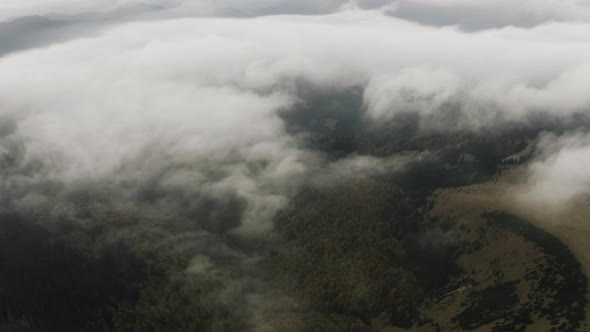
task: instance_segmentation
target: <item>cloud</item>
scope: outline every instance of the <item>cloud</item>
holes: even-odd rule
[[[347,4],[353,4],[361,8],[379,8],[391,2],[391,0],[302,0],[298,1],[286,0],[217,0],[213,1],[203,0],[79,0],[74,3],[66,0],[5,0],[0,5],[0,21],[26,16],[38,15],[42,16],[59,17],[68,16],[89,18],[97,15],[120,16],[122,12],[127,14],[150,10],[159,12],[156,16],[245,16],[249,17],[267,15],[300,14],[305,15],[328,14],[339,10]]]
[[[586,133],[570,133],[559,137],[547,134],[537,143],[538,155],[536,159],[529,167],[529,176],[527,189],[520,194],[523,201],[541,205],[558,211],[566,207],[568,202],[582,195],[590,195],[590,136]]]
[[[160,8],[165,8],[178,5],[181,0],[85,0],[81,0],[73,2],[66,0],[25,0],[21,1],[15,0],[5,0],[0,5],[0,21],[5,21],[27,16],[58,16],[84,14],[101,13],[116,12],[122,10],[127,10],[144,6],[150,6]]]
[[[119,178],[139,184],[157,178],[156,190],[163,196],[197,200],[203,195],[221,199],[237,195],[251,203],[244,209],[244,228],[262,218],[269,222],[269,215],[285,200],[281,197],[288,188],[279,191],[277,183],[300,172],[299,150],[283,130],[283,125],[276,112],[290,105],[292,97],[281,93],[258,94],[224,84],[216,86],[214,76],[193,79],[188,71],[199,58],[191,58],[200,46],[212,42],[209,38],[186,44],[153,43],[148,35],[145,40],[131,36],[116,36],[117,32],[103,37],[74,41],[46,50],[39,50],[5,58],[0,66],[5,68],[2,85],[8,90],[1,96],[4,116],[19,123],[9,139],[24,142],[22,166],[40,161],[43,166],[44,177],[73,184],[81,180],[112,182]],[[204,53],[200,70],[210,70],[214,58]],[[164,197],[153,204],[172,208],[169,198]],[[189,51],[179,58],[185,48]]]
[[[373,117],[379,118],[390,117],[395,114],[394,110],[410,112],[432,113],[440,109],[442,105],[458,93],[459,80],[453,74],[440,69],[436,70],[431,70],[427,68],[407,68],[401,70],[399,74],[395,75],[376,75],[369,81],[364,94],[368,110]]]
[[[562,22],[583,21],[587,22],[590,18],[590,2],[583,0],[547,0],[533,1],[487,0],[474,1],[470,0],[398,0],[393,7],[392,14],[398,17],[422,23],[428,25],[439,26],[456,25],[468,30],[478,30],[511,26],[524,27],[531,27],[551,22]]]
[[[276,15],[293,14],[312,15],[333,13],[347,7],[367,9],[387,7],[391,15],[423,24],[437,26],[456,25],[468,30],[476,30],[488,28],[498,28],[510,26],[531,27],[550,22],[587,21],[590,17],[590,3],[586,0],[538,0],[534,1],[486,0],[477,1],[467,0],[303,0],[299,1],[285,0],[218,0],[214,1],[190,0],[83,0],[74,2],[62,0],[4,0],[0,6],[0,22],[20,17],[37,15],[50,17],[75,16],[79,18],[90,18],[97,15],[121,16],[121,13],[141,12],[146,10],[158,12],[155,16],[245,16],[252,17],[266,15]]]
[[[472,33],[453,28],[429,27],[385,15],[381,9],[368,11],[354,8],[323,16],[268,16],[248,19],[226,18],[191,18],[107,23],[99,34],[0,58],[0,115],[18,124],[9,139],[22,142],[22,164],[41,163],[46,177],[71,182],[86,179],[140,177],[158,179],[157,189],[164,192],[181,192],[216,197],[228,193],[246,201],[243,215],[245,228],[263,230],[272,215],[285,201],[301,177],[318,163],[318,157],[305,149],[285,129],[279,113],[291,107],[298,98],[297,82],[328,89],[363,88],[367,116],[376,122],[402,112],[412,111],[429,116],[450,104],[459,107],[469,125],[486,125],[498,113],[509,119],[522,120],[532,112],[544,111],[559,116],[566,116],[587,109],[590,99],[584,89],[590,77],[588,61],[590,25],[583,23],[552,23],[528,29],[515,27]]]

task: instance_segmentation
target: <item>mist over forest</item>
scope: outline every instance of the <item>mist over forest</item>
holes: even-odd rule
[[[588,327],[588,275],[590,268],[586,235],[590,233],[590,100],[590,2],[583,0],[496,1],[438,0],[3,0],[0,4],[0,331],[586,331]]]

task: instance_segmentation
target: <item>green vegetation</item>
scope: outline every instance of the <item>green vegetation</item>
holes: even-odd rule
[[[393,186],[368,179],[356,179],[335,187],[308,189],[298,196],[290,207],[277,215],[276,230],[278,237],[278,253],[271,259],[276,286],[304,302],[317,319],[310,324],[317,329],[323,324],[349,329],[352,325],[366,327],[370,320],[385,312],[393,323],[400,326],[407,326],[412,323],[418,305],[424,296],[412,272],[404,268],[404,232],[416,222],[416,216],[402,193]]]

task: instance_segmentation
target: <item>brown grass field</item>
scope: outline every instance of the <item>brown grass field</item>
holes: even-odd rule
[[[525,177],[521,168],[504,169],[502,174],[493,180],[482,184],[456,188],[438,190],[431,196],[434,206],[430,215],[441,217],[442,220],[452,220],[456,222],[470,224],[477,223],[483,212],[504,211],[521,218],[555,236],[567,246],[580,263],[585,274],[590,276],[590,206],[586,198],[582,197],[559,208],[526,202],[527,185],[522,181]],[[492,260],[500,265],[506,279],[517,278],[522,266],[536,259],[539,253],[535,248],[525,244],[515,236],[506,236],[494,241],[495,245],[486,247],[478,253],[461,257],[460,264],[467,269],[472,269],[476,280],[483,282],[486,276],[479,276],[477,271],[486,271],[487,269],[477,266]],[[443,323],[450,313],[460,310],[457,306],[465,299],[461,293],[450,296],[446,303],[437,303],[436,306],[427,310],[427,316],[435,315],[434,320]],[[541,319],[527,327],[527,331],[549,331],[549,323]],[[526,285],[521,284],[518,289],[522,298],[526,298]],[[584,324],[579,330],[589,331],[588,325]],[[484,326],[477,329],[477,331],[485,331],[489,328]],[[586,306],[586,317],[590,317],[590,309]]]

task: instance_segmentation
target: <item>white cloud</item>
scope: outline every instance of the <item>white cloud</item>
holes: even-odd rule
[[[301,79],[324,88],[366,86],[364,97],[368,113],[376,121],[408,109],[430,114],[448,100],[460,100],[468,114],[501,112],[508,118],[520,119],[531,111],[544,110],[560,116],[587,109],[590,99],[584,88],[589,81],[590,23],[552,23],[529,29],[515,27],[469,34],[454,28],[428,27],[384,15],[381,11],[365,11],[353,9],[322,16],[270,16],[247,19],[191,18],[115,24],[96,36],[73,40],[49,47],[0,57],[0,116],[18,118],[18,128],[14,136],[24,140],[28,159],[42,159],[53,170],[53,176],[70,179],[109,176],[134,160],[147,160],[140,167],[156,169],[164,164],[226,165],[225,180],[212,183],[194,181],[210,190],[229,190],[251,199],[250,221],[267,218],[284,200],[297,176],[303,175],[312,156],[298,146],[297,140],[286,133],[277,112],[290,106],[295,98],[291,86]],[[266,165],[253,172],[248,163]]]
[[[0,4],[0,21],[26,16],[37,15],[51,15],[56,14],[71,15],[88,12],[102,12],[116,9],[121,6],[125,6],[137,4],[142,4],[163,5],[172,4],[178,2],[177,0],[82,0],[3,0]]]
[[[565,207],[567,202],[583,194],[590,195],[590,136],[586,134],[569,134],[559,137],[549,135],[545,136],[539,143],[537,147],[540,155],[534,163],[529,168],[530,173],[528,187],[521,195],[521,199],[527,202],[548,206],[555,210]]]
[[[386,118],[393,115],[397,111],[405,111],[418,112],[429,114],[434,112],[458,93],[459,80],[451,73],[441,70],[433,70],[426,68],[408,68],[403,70],[397,75],[376,75],[369,81],[364,95],[370,115],[375,118]]]
[[[296,1],[290,0],[74,0],[3,0],[0,4],[0,21],[8,20],[20,17],[33,15],[54,16],[106,13],[136,7],[147,7],[160,11],[156,16],[164,17],[177,16],[254,16],[278,14],[324,14],[337,11],[344,5],[350,2],[350,0],[300,0]],[[362,0],[357,2],[363,7],[380,7],[391,0]]]
[[[459,25],[467,29],[499,28],[509,26],[530,27],[549,22],[589,21],[590,17],[590,1],[584,0],[525,0],[521,1],[503,0],[397,0],[394,7],[393,15],[417,21],[426,24],[439,26],[444,25]]]

